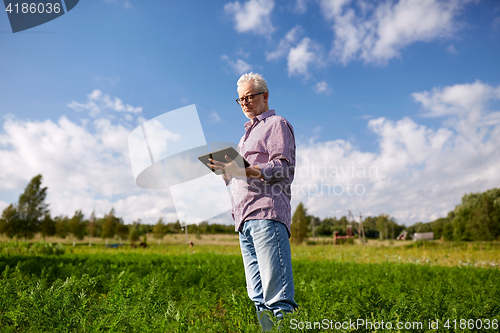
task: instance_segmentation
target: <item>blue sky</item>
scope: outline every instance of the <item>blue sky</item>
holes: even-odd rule
[[[293,205],[304,202],[311,213],[321,217],[346,215],[348,209],[368,215],[387,213],[406,225],[443,216],[459,202],[463,194],[500,186],[500,102],[500,5],[497,1],[435,0],[376,1],[322,0],[273,1],[267,0],[193,2],[100,0],[80,2],[72,11],[46,24],[13,35],[6,13],[0,14],[0,200],[0,210],[16,200],[30,179],[40,172],[49,191],[48,201],[54,215],[72,215],[76,209],[103,214],[113,208],[129,223],[138,218],[153,224],[161,215],[172,221],[177,218],[168,192],[139,189],[134,183],[127,150],[127,134],[141,123],[169,111],[195,103],[207,141],[238,142],[246,120],[236,102],[236,81],[243,72],[259,72],[268,80],[271,107],[293,124],[297,141],[297,167],[306,171],[296,177]],[[346,194],[348,181],[363,194]],[[338,190],[333,195],[317,190],[322,187]],[[378,173],[364,176],[361,171],[371,168]],[[328,174],[313,173],[326,167]]]

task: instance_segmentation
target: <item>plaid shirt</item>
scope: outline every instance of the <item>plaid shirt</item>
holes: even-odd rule
[[[249,121],[245,123],[245,134],[241,139],[238,146],[239,153],[248,161],[250,165],[259,167],[264,179],[257,179],[234,177],[230,180],[232,207],[232,215],[235,222],[235,230],[239,231],[245,221],[253,219],[269,219],[281,222],[286,226],[290,236],[291,216],[291,186],[294,176],[296,147],[293,128],[287,120],[280,116],[275,115],[275,110],[269,110],[255,117],[253,123]]]

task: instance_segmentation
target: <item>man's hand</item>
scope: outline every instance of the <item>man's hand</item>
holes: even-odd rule
[[[213,164],[207,163],[208,166],[216,170],[221,170],[223,177],[229,180],[231,176],[242,177],[255,178],[259,178],[263,179],[263,177],[258,166],[251,167],[245,168],[241,167],[233,160],[229,156],[225,155],[225,158],[228,163],[225,163],[211,159],[208,160]]]

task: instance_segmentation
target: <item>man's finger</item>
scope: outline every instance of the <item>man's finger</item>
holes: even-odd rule
[[[230,162],[234,161],[227,155],[225,155],[225,159],[229,162]]]
[[[209,160],[210,160],[212,164],[217,166],[221,166],[222,163],[218,161],[216,161],[210,158]]]

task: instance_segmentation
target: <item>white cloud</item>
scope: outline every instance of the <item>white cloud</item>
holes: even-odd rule
[[[115,4],[118,5],[122,5],[125,9],[129,9],[132,8],[132,5],[130,1],[114,0],[104,0],[104,2],[109,3]]]
[[[221,122],[221,118],[217,112],[216,111],[212,111],[209,116],[210,121],[214,123],[219,123]]]
[[[221,59],[226,61],[229,66],[233,69],[235,73],[241,75],[248,72],[252,69],[252,66],[243,60],[241,59],[237,59],[236,61],[232,61],[227,55],[223,55],[222,54]]]
[[[320,66],[324,64],[321,48],[319,44],[313,41],[308,37],[304,37],[299,41],[301,35],[303,35],[303,29],[299,24],[286,33],[285,37],[281,39],[277,47],[274,51],[266,53],[266,60],[271,61],[287,56],[287,67],[289,76],[296,75],[301,75],[308,79],[309,76],[309,69],[311,65]]]
[[[296,0],[294,10],[295,13],[300,14],[304,14],[307,10],[307,1],[309,0]]]
[[[430,41],[437,38],[450,36],[457,28],[456,18],[465,4],[471,0],[400,0],[396,2],[390,1],[379,2],[375,4],[362,0],[356,1],[357,7],[350,6],[353,2],[349,0],[321,0],[320,5],[324,17],[333,22],[334,39],[331,54],[333,59],[345,64],[353,60],[360,59],[367,63],[385,64],[389,59],[400,56],[400,50],[412,43],[420,41]]]
[[[476,82],[469,84],[457,84],[452,86],[441,88],[442,87],[435,88],[430,92],[426,91],[412,94],[413,98],[422,104],[422,114],[426,117],[437,117],[448,116],[445,121],[446,126],[452,127],[470,140],[478,144],[483,140],[483,134],[488,131],[485,127],[499,125],[500,123],[500,111],[496,110],[490,110],[489,105],[493,102],[500,100],[500,86],[494,87],[477,80]]]
[[[143,107],[134,107],[129,104],[124,104],[122,100],[116,97],[112,98],[108,95],[103,93],[98,89],[94,89],[91,93],[87,95],[87,103],[81,103],[73,101],[67,105],[69,107],[78,112],[87,110],[93,118],[103,114],[103,112],[111,111],[120,112],[138,113],[142,112]]]
[[[457,54],[458,52],[453,44],[451,44],[447,47],[447,51],[452,54]]]
[[[100,77],[96,77],[96,80],[101,82],[103,81],[108,83],[112,86],[116,84],[120,81],[120,77],[114,77],[98,76]]]
[[[243,48],[238,49],[235,53],[235,54],[244,57],[242,58],[247,58],[251,55],[250,54],[249,52],[245,52]]]
[[[493,29],[495,29],[496,30],[500,28],[500,17],[496,17],[493,22],[492,25]]]
[[[291,48],[289,52],[287,57],[288,65],[288,72],[289,76],[296,75],[302,75],[309,78],[309,66],[314,64],[315,65],[320,65],[321,63],[320,47],[309,38],[305,37],[296,46]]]
[[[349,141],[340,140],[318,143],[313,141],[298,144],[296,177],[292,196],[294,205],[301,201],[305,203],[310,213],[324,217],[346,215],[348,209],[362,212],[364,216],[388,213],[400,222],[408,225],[420,221],[428,221],[444,216],[458,204],[465,193],[476,192],[500,186],[500,174],[497,169],[500,162],[500,113],[487,110],[488,103],[497,100],[499,88],[476,83],[433,89],[431,93],[426,92],[413,94],[415,100],[423,105],[425,109],[446,117],[443,126],[437,129],[431,129],[408,118],[395,121],[384,118],[373,119],[368,122],[368,129],[377,136],[378,148],[377,152],[365,152],[355,149]],[[459,108],[461,111],[443,112],[443,108]],[[471,120],[478,111],[481,116],[475,122]],[[498,119],[486,123],[484,119]],[[464,128],[464,123],[468,123],[469,128]]]
[[[238,33],[252,32],[256,34],[266,35],[270,34],[275,30],[271,22],[270,17],[272,11],[274,7],[274,0],[250,0],[242,4],[238,1],[231,3],[227,3],[224,7],[225,12],[233,16],[233,20],[235,21],[235,28]]]
[[[500,86],[494,87],[477,80],[473,83],[459,84],[442,88],[440,87],[435,88],[430,92],[427,91],[418,93],[411,94],[415,100],[421,103],[423,107],[426,111],[425,116],[432,117],[438,117],[448,115],[478,115],[485,111],[489,102],[500,99]]]
[[[316,93],[320,94],[319,93],[331,94],[332,90],[325,81],[320,81],[322,82],[319,82],[313,87],[316,92]]]
[[[281,39],[276,50],[267,53],[265,58],[269,61],[278,59],[287,55],[290,50],[292,46],[296,44],[298,40],[300,35],[303,34],[303,30],[301,26],[297,25],[287,33],[283,39]]]
[[[0,186],[5,196],[17,198],[32,178],[39,173],[43,175],[43,186],[48,186],[48,195],[46,200],[53,216],[61,214],[72,216],[77,209],[82,209],[87,218],[94,208],[99,216],[109,212],[113,206],[118,216],[124,217],[125,222],[129,223],[138,218],[148,223],[153,223],[161,216],[176,215],[168,190],[144,190],[135,185],[129,159],[127,142],[130,131],[135,125],[122,119],[110,119],[101,117],[79,124],[71,121],[63,116],[57,120],[33,121],[18,119],[12,116],[6,116],[0,132]],[[93,101],[106,95],[94,91],[89,96],[89,100]],[[114,109],[127,109],[126,105],[121,104],[111,99]],[[6,205],[3,198],[0,207]],[[122,117],[131,115],[120,113]]]

